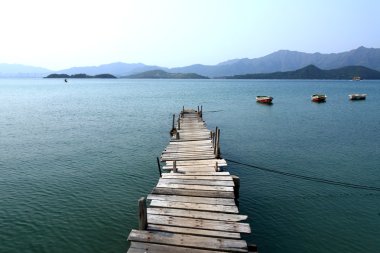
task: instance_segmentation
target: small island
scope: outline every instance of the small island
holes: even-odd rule
[[[127,76],[123,77],[125,78],[138,79],[209,79],[208,77],[204,76],[194,73],[171,73],[161,70],[150,70],[152,71],[148,71],[140,73]]]
[[[115,79],[116,77],[110,74],[101,74],[92,76],[85,74],[75,74],[71,75],[65,74],[51,74],[43,78],[66,78],[64,79],[71,78],[96,78],[111,79]]]

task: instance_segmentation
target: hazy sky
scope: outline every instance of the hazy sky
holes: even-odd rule
[[[380,48],[380,0],[374,0],[196,0],[7,0],[2,0],[0,11],[0,63],[16,63],[44,67],[56,70],[74,66],[92,66],[119,61],[129,63],[142,63],[170,67],[194,64],[215,64],[229,59],[260,57],[281,49],[295,50],[311,53],[317,52],[328,53],[347,51],[362,46]]]

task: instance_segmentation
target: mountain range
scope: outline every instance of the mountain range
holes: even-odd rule
[[[214,65],[207,65],[197,64],[183,67],[169,68],[158,66],[147,65],[140,63],[125,63],[119,62],[97,66],[77,67],[56,71],[52,71],[47,69],[29,66],[12,64],[0,64],[0,76],[13,77],[41,77],[52,73],[63,74],[77,74],[81,73],[89,75],[95,75],[107,73],[120,77],[135,74],[152,70],[163,70],[170,73],[195,73],[199,75],[210,77],[218,77],[251,74],[293,71],[312,64],[318,68],[326,70],[340,68],[348,66],[361,66],[380,71],[380,48],[372,48],[361,47],[345,52],[328,54],[314,53],[305,53],[296,51],[280,50],[265,56],[251,59],[247,58],[230,60]]]
[[[127,76],[124,78],[137,79],[185,79],[208,79],[208,77],[203,76],[193,73],[171,73],[161,70],[149,70],[151,71],[147,71],[140,73]]]

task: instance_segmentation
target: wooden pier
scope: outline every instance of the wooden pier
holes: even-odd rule
[[[222,171],[222,167],[227,166],[226,160],[220,158],[220,149],[219,145],[220,131],[217,127],[214,131],[208,130],[202,118],[202,108],[197,110],[182,110],[175,125],[174,114],[170,143],[162,153],[161,161],[167,163],[162,169],[168,173],[161,173],[160,162],[157,160],[161,176],[156,186],[146,198],[151,202],[147,209],[145,197],[139,200],[139,230],[133,229],[130,233],[128,239],[131,243],[128,253],[171,252],[177,252],[182,253],[187,252],[204,253],[227,252],[256,252],[256,245],[248,245],[245,240],[241,239],[241,233],[251,233],[250,224],[241,222],[247,219],[246,215],[240,214],[237,206],[240,182],[238,177],[232,175],[228,172]]]

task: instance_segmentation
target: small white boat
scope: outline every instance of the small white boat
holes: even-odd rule
[[[350,94],[349,97],[350,100],[365,100],[367,95],[368,94]]]

